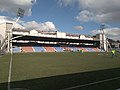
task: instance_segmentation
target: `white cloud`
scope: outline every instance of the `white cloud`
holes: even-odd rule
[[[68,6],[75,4],[74,6],[77,6],[79,11],[77,16],[74,18],[81,22],[96,21],[94,22],[105,23],[109,23],[120,22],[120,0],[60,0],[58,1],[62,4],[59,5]],[[116,39],[120,40],[120,28],[108,28],[104,30],[106,31],[105,32],[107,36],[116,40],[118,40]],[[102,32],[99,30],[92,30],[91,32],[92,34],[96,34]]]
[[[35,2],[36,4],[36,0],[0,0],[0,11],[2,12],[6,12],[16,14],[18,9],[21,8],[25,10],[25,15],[26,15],[30,16],[32,12],[31,13],[31,9],[34,4]]]
[[[13,22],[13,19],[9,17],[5,16],[0,16],[0,23],[9,22]]]
[[[88,11],[84,10],[85,11],[81,11],[77,17],[76,15],[76,19],[79,21],[87,22],[93,20],[93,14]]]
[[[78,30],[82,30],[85,29],[81,26],[74,26],[74,29]]]
[[[47,21],[49,22],[39,23],[35,21],[30,21],[32,22],[27,22],[23,24],[26,28],[27,29],[31,30],[34,29],[44,31],[51,31],[49,30],[56,31],[57,30],[53,22]]]
[[[36,29],[37,30],[48,31],[52,30],[50,31],[56,31],[57,30],[53,22],[47,21],[48,22],[39,23],[35,21],[26,22],[19,20],[15,26],[16,28],[20,28],[25,29],[25,28],[29,30]],[[0,23],[6,23],[4,22],[14,23],[16,19],[15,17],[15,19],[5,16],[0,16]]]
[[[116,40],[120,40],[120,28],[106,28],[105,30],[104,28],[105,35],[109,38]],[[96,35],[94,34],[102,33],[102,31],[100,30],[93,30],[92,29],[91,34]]]
[[[15,22],[15,19],[5,16],[0,16],[0,23],[6,23],[4,22],[13,23]],[[18,23],[22,22],[23,21],[18,21],[20,22],[16,23],[14,27],[16,28],[20,28],[24,29],[24,27]]]
[[[120,0],[59,0],[62,4],[60,5],[64,5],[66,6],[74,4],[78,5],[77,8],[78,6],[80,11],[78,15],[78,16],[75,17],[80,21],[82,21],[82,19],[84,23],[85,22],[91,20],[98,22],[105,22],[103,23],[108,22],[120,22]],[[85,19],[86,19],[86,13],[88,17],[89,16],[88,18],[87,16],[87,20],[84,20]],[[91,16],[92,14],[92,18]]]

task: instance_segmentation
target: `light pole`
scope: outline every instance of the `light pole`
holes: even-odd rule
[[[13,33],[13,29],[15,25],[19,20],[20,18],[24,16],[24,14],[25,10],[24,10],[20,8],[19,7],[17,14],[18,17],[15,22],[14,22],[10,31],[10,35],[8,37],[10,41],[10,47],[11,53],[11,57],[9,65],[9,69],[8,82],[8,90],[10,90],[10,86],[11,78],[12,64],[13,59],[12,58],[13,51],[12,48],[12,41]],[[8,42],[9,42],[9,41],[8,40]]]
[[[11,55],[13,52],[12,47],[12,43],[13,31],[14,27],[21,17],[22,18],[24,16],[25,10],[24,10],[20,8],[19,7],[17,14],[18,18],[16,20],[13,24],[11,30],[11,36],[10,34],[11,42],[11,46],[10,44],[11,48]]]
[[[108,45],[110,48],[111,51],[112,49],[112,48],[108,40],[108,38],[105,34],[104,30],[105,28],[105,24],[103,24],[100,26],[100,30],[102,30],[102,46],[104,49],[104,50],[108,52]]]
[[[102,34],[101,46],[103,50],[104,49],[106,52],[106,38],[104,30],[105,28],[105,24],[103,24],[100,26],[100,30],[102,31],[101,35]]]

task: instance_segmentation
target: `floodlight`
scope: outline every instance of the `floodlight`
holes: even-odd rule
[[[24,16],[25,10],[24,10],[20,8],[19,7],[17,14],[17,16],[22,18]]]

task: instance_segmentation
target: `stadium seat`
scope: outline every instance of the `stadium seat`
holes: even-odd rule
[[[17,53],[15,52],[21,52],[20,47],[14,47],[13,50],[13,52]]]
[[[94,52],[100,52],[100,49],[96,48],[94,48],[92,49],[96,51]]]
[[[46,52],[56,52],[56,49],[53,47],[48,46],[44,46]]]
[[[25,47],[21,47],[22,52],[34,52],[34,48],[33,50],[32,46],[23,46]]]
[[[63,52],[63,48],[59,47],[54,47],[56,50],[56,52]]]
[[[85,48],[90,52],[95,52],[95,50],[91,48]]]
[[[87,49],[83,47],[79,47],[79,49],[85,51],[83,52],[88,52],[88,50]]]
[[[73,52],[75,52],[79,50],[77,47],[69,47],[72,48]]]
[[[36,53],[37,52],[45,52],[44,48],[41,46],[33,46],[33,47]]]
[[[71,51],[73,50],[69,47],[62,47],[64,51]]]

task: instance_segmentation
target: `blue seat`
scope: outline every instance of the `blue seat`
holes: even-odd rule
[[[91,48],[85,48],[90,52],[94,52],[96,51]]]
[[[20,52],[20,50],[21,52],[20,47],[14,47],[13,50],[13,52]]]
[[[63,48],[59,47],[53,47],[55,48],[57,52],[63,52]]]
[[[80,50],[76,47],[69,47],[75,52],[77,51]]]
[[[36,53],[37,52],[45,52],[44,48],[41,46],[33,46],[33,47]]]

